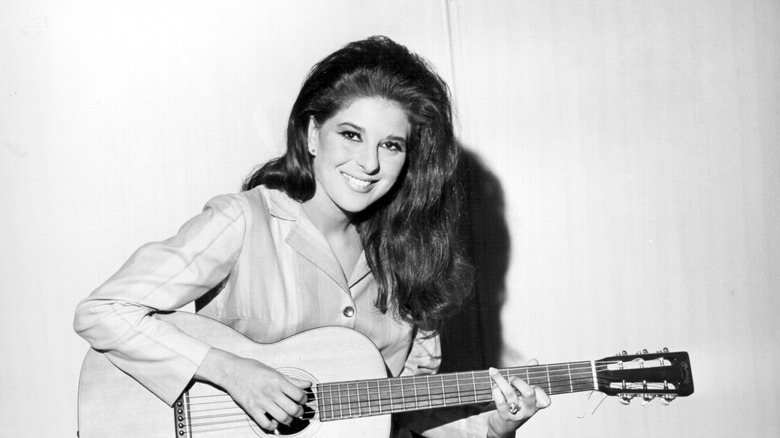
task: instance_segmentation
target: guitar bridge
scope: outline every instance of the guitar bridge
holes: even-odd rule
[[[189,432],[191,429],[191,419],[189,413],[189,394],[185,391],[183,395],[178,399],[174,405],[173,409],[175,428],[176,436],[179,437],[192,436]]]

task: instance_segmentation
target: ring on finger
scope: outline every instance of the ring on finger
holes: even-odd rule
[[[516,403],[514,402],[510,402],[507,407],[510,414],[515,415],[520,410],[520,406]]]

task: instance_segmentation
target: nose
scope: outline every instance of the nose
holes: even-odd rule
[[[356,161],[368,175],[372,175],[378,172],[380,167],[379,160],[379,146],[368,146],[368,142],[366,147],[361,148],[357,153]]]

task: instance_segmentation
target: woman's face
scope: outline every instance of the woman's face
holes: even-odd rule
[[[397,103],[380,98],[357,98],[319,126],[310,118],[308,130],[309,150],[314,155],[313,164],[316,182],[316,190],[312,201],[317,203],[319,209],[349,215],[362,211],[382,197],[393,187],[401,172],[406,159],[407,142],[411,132],[411,125],[406,114]]]

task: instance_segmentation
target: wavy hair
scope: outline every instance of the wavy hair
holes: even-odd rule
[[[320,125],[357,98],[378,97],[397,103],[404,109],[413,127],[407,146],[407,160],[399,179],[390,192],[354,218],[369,266],[378,283],[378,295],[374,305],[382,312],[390,311],[403,320],[427,330],[437,330],[445,317],[452,313],[471,290],[473,273],[458,241],[458,218],[461,196],[456,176],[460,151],[454,137],[449,89],[427,61],[386,37],[376,36],[349,44],[325,58],[314,66],[304,82],[290,114],[287,129],[287,150],[283,155],[264,164],[245,180],[243,189],[248,190],[260,185],[281,190],[300,203],[312,199],[316,188],[312,160],[307,150],[308,124],[311,117]]]

